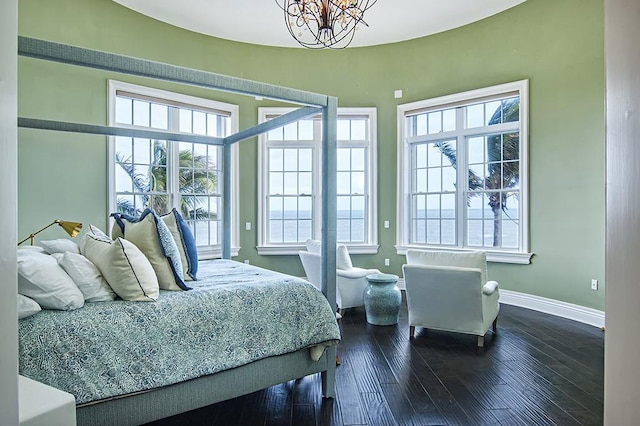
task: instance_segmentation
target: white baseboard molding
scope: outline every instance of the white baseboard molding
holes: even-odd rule
[[[500,289],[500,302],[507,304],[526,308],[576,321],[597,327],[603,327],[605,324],[605,312],[598,310],[569,303],[533,295]]]
[[[605,324],[605,312],[598,310],[569,303],[533,295],[512,291],[500,289],[500,303],[526,308],[583,323],[597,327],[603,327]],[[404,279],[398,280],[398,287],[402,290],[406,290]]]
[[[399,278],[397,284],[400,290],[406,290],[406,287],[404,278]]]

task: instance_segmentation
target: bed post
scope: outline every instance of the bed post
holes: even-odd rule
[[[223,147],[223,183],[222,200],[223,204],[222,221],[223,230],[222,247],[222,259],[231,259],[231,211],[232,201],[231,178],[232,158],[231,160],[232,145],[229,141],[225,140]]]
[[[331,306],[335,309],[336,305],[336,271],[337,213],[337,97],[327,97],[327,106],[323,107],[322,170],[322,221],[321,274],[322,290]],[[336,356],[336,346],[327,349],[328,366],[326,371],[322,373],[322,392],[325,398],[333,398],[335,394],[335,374],[336,366],[334,360]]]

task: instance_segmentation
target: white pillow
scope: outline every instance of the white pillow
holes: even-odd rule
[[[17,294],[18,310],[18,319],[22,319],[28,317],[37,313],[41,311],[40,305],[35,301],[21,294]]]
[[[34,246],[28,245],[26,246],[18,246],[17,251],[18,255],[23,255],[31,253],[34,253],[47,254],[43,247],[39,246]]]
[[[117,296],[108,284],[96,266],[88,259],[82,255],[70,252],[55,255],[61,257],[57,260],[60,265],[67,273],[71,277],[82,293],[86,302],[98,302],[115,300]]]
[[[35,300],[42,308],[49,309],[70,310],[79,308],[84,305],[84,299],[81,292],[70,277],[58,264],[55,258],[45,254],[33,253],[24,254],[19,251],[17,258],[18,280],[18,292]]]
[[[159,285],[154,271],[149,261],[141,251],[132,243],[119,237],[114,241],[107,240],[88,234],[85,244],[86,257],[97,267],[116,294],[125,300],[134,301],[155,301],[159,294]]]
[[[339,243],[336,246],[336,269],[346,270],[353,268],[352,262],[346,245]],[[317,240],[312,240],[310,239],[306,241],[306,245],[307,251],[318,254],[322,253],[321,252],[321,241]]]
[[[343,244],[338,244],[336,250],[336,268],[338,269],[345,270],[352,269],[353,266],[347,246]]]
[[[76,253],[80,253],[79,246],[74,242],[69,239],[56,239],[54,240],[40,241],[39,245],[40,244],[48,254],[69,252]]]
[[[151,209],[146,209],[138,219],[117,213],[112,214],[120,228],[124,230],[124,238],[132,243],[142,251],[151,264],[155,272],[160,288],[166,290],[186,290],[190,289],[185,283],[183,277],[184,273],[178,248],[170,231],[165,223]]]

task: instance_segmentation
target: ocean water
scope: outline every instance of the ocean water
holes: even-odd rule
[[[413,220],[411,232],[411,242],[418,244],[431,244],[456,245],[456,234],[455,215],[453,210],[447,211],[443,210],[441,219],[437,211],[419,211]],[[303,242],[310,238],[314,238],[312,228],[311,212],[281,211],[271,211],[270,216],[270,233],[271,241],[275,243]],[[469,209],[466,227],[468,238],[468,245],[472,247],[494,247],[494,223],[493,212],[489,209]],[[366,222],[363,211],[355,211],[349,219],[349,211],[338,211],[337,232],[339,241],[364,242],[366,231]],[[500,225],[501,248],[519,248],[519,214],[517,210],[509,209],[507,215],[503,214]]]

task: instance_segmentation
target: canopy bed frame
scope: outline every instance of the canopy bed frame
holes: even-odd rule
[[[231,259],[231,153],[232,145],[273,129],[309,116],[321,113],[323,130],[322,149],[322,252],[322,291],[332,307],[336,302],[336,254],[336,142],[337,98],[329,96],[256,82],[184,67],[20,36],[18,40],[18,55],[27,57],[183,84],[288,102],[302,107],[287,114],[222,138],[150,130],[128,129],[109,126],[18,117],[18,127],[35,129],[103,135],[153,138],[176,141],[194,142],[221,146],[223,151],[223,224],[222,259]],[[262,359],[243,366],[161,388],[83,405],[77,407],[77,424],[138,424],[166,417],[252,392],[293,379],[321,372],[323,397],[334,398],[336,347],[327,348],[319,361],[312,361],[307,350]]]

